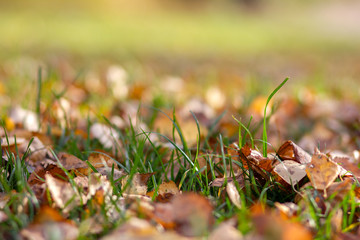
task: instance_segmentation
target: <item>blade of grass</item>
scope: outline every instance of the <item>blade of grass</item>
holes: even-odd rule
[[[262,137],[263,143],[263,153],[264,157],[267,157],[267,133],[266,129],[267,121],[266,113],[267,107],[269,103],[272,98],[282,87],[289,79],[290,78],[285,78],[282,82],[270,95],[267,100],[264,110],[263,130],[263,139]]]

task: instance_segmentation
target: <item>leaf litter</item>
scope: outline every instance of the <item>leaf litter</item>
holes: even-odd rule
[[[221,87],[213,85],[205,91],[203,98],[184,98],[188,83],[184,79],[176,77],[165,77],[163,88],[172,93],[166,96],[174,104],[178,104],[179,108],[164,111],[166,115],[147,107],[142,107],[139,100],[153,97],[153,89],[142,83],[131,83],[125,70],[119,66],[110,66],[106,75],[107,87],[92,87],[88,83],[67,86],[72,90],[36,113],[16,106],[10,110],[1,133],[2,160],[1,165],[0,229],[4,238],[19,236],[24,239],[76,239],[82,236],[95,239],[198,239],[205,237],[212,239],[312,239],[322,236],[335,239],[355,239],[360,234],[359,219],[360,177],[358,148],[356,131],[359,119],[358,108],[351,103],[326,101],[320,104],[312,97],[305,99],[284,98],[274,113],[269,110],[277,107],[276,101],[272,100],[267,110],[269,121],[267,141],[274,143],[265,154],[261,152],[261,136],[249,122],[240,128],[227,114],[216,120],[228,102],[242,101],[238,99],[227,99]],[[89,88],[104,96],[108,93],[118,100],[127,100],[102,113],[103,119],[96,118],[92,112],[86,122],[80,111]],[[247,108],[237,102],[229,110],[253,115],[255,120],[264,118],[263,111],[267,101],[263,96],[256,96]],[[308,130],[296,137],[296,141],[290,140],[292,132],[285,127],[290,123]],[[15,232],[9,230],[18,216],[28,219],[17,226]],[[345,150],[348,154],[336,154],[337,149]],[[322,121],[326,118],[334,117],[332,121]],[[178,88],[171,88],[172,84],[178,84]],[[343,112],[340,117],[335,112]]]

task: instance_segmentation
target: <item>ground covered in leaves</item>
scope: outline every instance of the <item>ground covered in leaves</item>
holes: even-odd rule
[[[77,76],[67,62],[59,62],[52,68],[37,68],[33,60],[21,59],[21,61],[9,63],[2,69],[1,77],[10,80],[1,84],[1,101],[4,107],[2,114],[0,178],[0,239],[204,239],[318,239],[358,239],[360,235],[359,219],[360,215],[359,203],[360,119],[359,102],[343,96],[327,95],[313,88],[304,86],[293,91],[291,78],[282,88],[276,89],[283,79],[279,79],[270,89],[258,82],[254,85],[234,72],[220,77],[225,80],[200,82],[202,76],[195,72],[175,76],[138,65],[123,67],[115,63],[101,62],[98,67]],[[18,78],[29,79],[30,90],[24,90],[24,86],[13,80]],[[26,68],[30,70],[32,78],[22,75]],[[17,90],[22,101],[15,97]]]

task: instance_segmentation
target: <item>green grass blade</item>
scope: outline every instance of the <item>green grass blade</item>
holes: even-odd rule
[[[266,113],[267,107],[269,103],[272,98],[283,86],[289,79],[290,78],[285,78],[282,82],[270,95],[267,100],[264,111],[263,129],[263,153],[264,157],[267,157],[267,133],[266,129],[267,121]]]

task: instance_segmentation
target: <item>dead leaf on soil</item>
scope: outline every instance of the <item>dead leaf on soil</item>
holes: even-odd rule
[[[334,197],[331,202],[333,206],[334,205],[335,205],[342,201],[349,192],[351,190],[353,182],[348,178],[341,182],[334,182],[326,189],[328,196],[330,196],[334,195]]]
[[[320,190],[326,190],[334,181],[338,176],[340,172],[340,169],[338,165],[334,162],[326,155],[322,153],[321,153],[317,150],[314,154],[312,158],[311,162],[306,165],[306,172],[314,188]]]
[[[180,194],[180,192],[178,188],[174,182],[172,181],[168,181],[170,182],[163,182],[163,183],[159,185],[157,193],[158,193],[158,196],[156,197],[156,201],[165,203],[171,201],[171,200],[175,195]],[[147,193],[148,196],[152,198],[154,193],[154,189],[153,191]]]
[[[291,219],[297,216],[297,214],[299,210],[299,206],[292,202],[281,203],[277,202],[276,201],[275,206],[280,213],[281,213],[281,217],[284,219]]]
[[[202,236],[211,229],[214,222],[214,218],[212,212],[213,208],[209,201],[204,197],[200,195],[193,193],[187,193],[178,195],[173,199],[172,203],[174,210],[174,217],[176,225],[175,230],[179,233],[185,236],[191,237],[192,236]]]
[[[268,175],[263,171],[270,172],[273,170],[273,169],[275,161],[274,159],[266,158],[258,151],[254,149],[250,148],[249,144],[245,144],[241,149],[239,153],[240,159],[245,169],[249,169],[249,163],[251,168],[251,169],[263,179],[269,179]]]
[[[227,239],[228,240],[238,240],[243,239],[243,237],[241,233],[236,227],[236,221],[232,218],[221,223],[216,229],[212,231],[209,237],[209,240]]]
[[[96,169],[101,168],[106,166],[111,168],[113,164],[115,169],[118,169],[118,166],[116,162],[110,157],[103,153],[94,152],[89,155],[88,160]]]
[[[285,142],[281,145],[281,146],[277,152],[277,155],[283,160],[292,160],[297,162],[303,164],[309,163],[311,160],[311,156],[305,151],[293,142],[289,140]]]
[[[255,204],[251,209],[251,213],[256,232],[264,239],[269,239],[275,237],[276,239],[287,240],[312,240],[313,238],[310,230],[305,227],[299,223],[293,221],[286,218],[282,218],[277,212],[266,208],[260,204]]]
[[[51,175],[46,173],[45,178],[45,179],[47,187],[49,190],[53,200],[57,207],[62,208],[64,213],[68,212],[75,207],[80,205],[81,201],[81,197],[78,191],[73,188],[69,182],[66,182],[55,178]]]
[[[213,187],[220,187],[224,186],[224,183],[227,182],[227,183],[232,182],[234,181],[233,177],[224,177],[220,178],[215,178],[209,185]],[[243,174],[239,174],[235,176],[235,182],[236,180],[239,184],[240,189],[241,188],[245,186],[245,184]]]
[[[74,170],[74,169],[78,170],[83,169],[87,169],[89,168],[87,164],[85,162],[73,155],[65,152],[60,152],[57,156],[59,160],[63,167],[67,170]]]
[[[132,178],[131,181],[132,182],[129,182],[130,178],[130,175],[127,176],[122,179],[121,182],[123,189],[126,185],[127,187],[125,191],[126,194],[145,195],[146,195],[148,187],[147,188],[147,183],[150,177],[156,173],[142,173],[144,174],[139,173],[135,173]]]
[[[234,182],[228,182],[226,187],[226,191],[231,201],[236,207],[240,209],[241,207],[241,198],[238,190]]]
[[[40,209],[36,215],[32,223],[26,228],[21,231],[20,234],[24,239],[56,239],[76,239],[79,232],[77,228],[73,222],[64,218],[57,210],[48,206],[44,205]]]
[[[294,186],[298,183],[306,176],[306,172],[305,170],[306,166],[297,162],[290,160],[284,160],[275,166],[274,171],[276,174],[288,184]]]
[[[107,240],[128,239],[155,239],[159,238],[160,234],[156,227],[151,224],[147,221],[143,219],[135,218],[137,217],[133,217],[116,229],[111,233],[101,238],[101,240]]]
[[[20,231],[20,236],[24,238],[22,239],[29,240],[41,240],[56,239],[73,240],[77,239],[78,235],[79,235],[79,231],[77,227],[71,224],[64,222],[46,222],[42,224],[32,224],[25,228]]]
[[[34,170],[29,177],[28,182],[30,186],[32,186],[36,184],[40,184],[44,183],[45,176],[46,174],[50,174],[55,178],[59,179],[60,180],[68,179],[68,178],[66,174],[61,168],[54,164],[49,164],[49,165],[45,167],[39,166]]]

